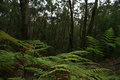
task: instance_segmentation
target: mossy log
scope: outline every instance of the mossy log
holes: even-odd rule
[[[24,42],[20,40],[14,38],[5,32],[1,30],[0,31],[0,42],[3,41],[9,41],[13,44],[20,48],[20,50],[23,52],[27,52],[25,51],[29,52],[28,51],[33,49],[33,46],[30,44]]]

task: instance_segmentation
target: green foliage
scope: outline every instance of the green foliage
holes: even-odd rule
[[[12,43],[12,44],[17,46],[17,47],[25,50],[25,51],[29,50],[33,48],[34,47],[28,44],[23,42],[24,41],[18,40],[16,39],[11,36],[3,31],[0,30],[0,43],[2,41],[6,41],[7,43],[7,41]],[[8,45],[9,45],[9,44],[8,43]]]
[[[87,43],[88,41],[87,45],[88,47],[86,49],[87,51],[92,53],[95,54],[103,56],[108,56],[109,55],[110,57],[110,53],[114,52],[112,50],[116,48],[116,44],[119,45],[119,38],[116,38],[115,40],[115,36],[112,28],[109,28],[109,29],[105,31],[105,32],[101,38],[99,38],[99,40],[96,39],[91,36],[88,36],[87,39]]]
[[[26,80],[23,78],[17,77],[19,78],[10,78],[7,80]]]
[[[78,57],[78,53],[77,54],[76,56],[75,53],[76,52],[77,52],[79,51],[75,51],[74,52],[68,53],[64,53],[56,56],[56,58],[54,57],[48,57],[50,60],[55,61],[56,61],[56,60],[58,56],[59,61],[56,62],[58,62],[63,64],[64,65],[59,65],[59,67],[63,67],[64,69],[66,66],[66,69],[70,70],[71,78],[71,80],[79,80],[77,79],[83,80],[81,79],[85,80],[88,79],[92,80],[96,79],[100,80],[98,79],[102,80],[106,80],[102,77],[108,76],[110,75],[104,75],[104,76],[100,73],[104,72],[109,73],[110,71],[110,73],[112,72],[108,69],[102,68],[99,67],[97,63],[92,62],[92,61],[79,56]],[[79,53],[80,52],[81,52],[80,50]]]
[[[84,56],[88,54],[89,54],[89,52],[85,50],[80,50],[82,51],[79,50],[77,51],[70,52],[70,53],[80,56]]]
[[[114,41],[115,38],[114,33],[112,28],[111,28],[107,30],[106,30],[103,37],[102,37],[101,41],[103,46],[106,46],[115,48],[116,46],[114,42],[115,40]]]
[[[34,49],[41,49],[41,50],[49,48],[51,46],[48,46],[48,45],[44,43],[39,40],[27,40],[26,42],[34,46]]]
[[[119,45],[120,47],[120,37],[117,37],[115,40],[116,45]]]
[[[0,30],[0,41],[3,40],[8,40],[12,42],[13,42],[13,43],[18,45],[19,44],[19,40],[16,39],[12,37],[3,31]]]
[[[87,51],[76,51],[68,53],[64,53],[56,56],[45,57],[41,57],[37,58],[31,56],[27,54],[26,54],[23,56],[19,53],[8,52],[4,51],[0,51],[0,63],[2,62],[4,65],[9,67],[9,69],[7,68],[5,69],[11,71],[12,68],[13,72],[16,67],[20,70],[22,69],[23,73],[24,71],[25,70],[21,68],[24,67],[25,67],[26,70],[31,71],[34,75],[31,76],[39,76],[39,79],[42,80],[42,79],[44,80],[48,79],[49,80],[63,79],[67,80],[73,80],[84,79],[88,79],[93,80],[97,78],[97,79],[101,79],[103,80],[105,79],[101,77],[108,76],[110,75],[102,75],[99,73],[104,72],[112,72],[109,70],[104,68],[98,67],[100,66],[96,63],[92,62],[92,61],[87,59],[80,56],[83,53]],[[17,78],[8,78],[11,80],[23,80],[25,79]],[[4,67],[0,66],[2,67],[0,67],[1,71],[6,67]],[[20,65],[18,66],[14,65],[16,64]],[[17,76],[20,73],[16,73]],[[9,63],[8,61],[9,59]],[[10,76],[10,73],[9,74]],[[71,76],[71,79],[70,78]]]
[[[87,34],[82,34],[83,31],[84,19],[85,4],[79,0],[73,0],[73,2],[72,6],[76,6],[77,8],[72,7],[74,11],[74,27],[73,46],[75,51],[67,53],[62,52],[68,52],[69,45],[69,40],[70,36],[69,35],[71,22],[70,19],[69,8],[68,3],[64,0],[29,0],[31,4],[28,6],[30,9],[30,21],[30,30],[26,30],[27,29],[22,30],[22,24],[20,4],[18,0],[0,0],[0,80],[30,80],[28,79],[37,80],[120,80],[119,75],[119,73],[116,74],[112,71],[108,69],[104,68],[102,68],[98,63],[91,61],[95,58],[99,59],[96,55],[100,57],[110,57],[118,51],[119,51],[120,43],[119,30],[117,26],[120,25],[119,4],[119,2],[117,1],[110,3],[110,1],[108,0],[104,2],[100,2],[100,4],[97,9],[96,14],[96,16],[94,22],[94,27],[92,30],[92,36],[87,36],[87,48],[84,50],[77,50],[81,48],[80,47],[81,36]],[[90,20],[91,14],[91,12],[93,8],[93,3],[89,3],[89,0],[88,1],[88,10],[86,28],[86,33],[88,28],[88,24]],[[24,30],[28,31],[30,34],[30,39],[32,40],[21,41],[23,40],[23,36],[28,34],[21,34]],[[54,52],[56,52],[52,54],[56,54],[58,55],[54,56],[45,56],[47,55],[51,55],[51,52],[48,50],[52,48],[51,45],[55,48]],[[51,46],[46,45],[47,42]],[[92,60],[90,60],[90,57],[92,57]],[[57,53],[61,53],[63,54],[59,54]],[[7,33],[3,32],[6,31]],[[10,35],[6,34],[9,33]],[[17,40],[20,39],[22,40]]]
[[[14,58],[15,54],[11,52],[4,51],[0,51],[0,63],[2,63],[9,65],[12,65],[13,63]],[[6,57],[6,55],[7,55],[7,56]],[[3,64],[1,64],[1,65],[2,65]]]
[[[88,47],[86,49],[87,51],[92,53],[95,54],[102,55],[102,52],[100,46],[101,48],[100,43],[100,42],[94,38],[90,36],[87,36],[87,43],[88,41],[87,45]]]
[[[0,71],[3,73],[0,73],[1,78],[5,74],[2,72],[6,72],[7,75],[8,80],[25,80],[21,78],[19,78],[24,76],[24,72],[26,71],[26,73],[25,73],[29,78],[38,80],[58,80],[56,79],[65,80],[79,80],[77,79],[84,80],[88,79],[91,80],[97,80],[95,79],[102,80],[107,80],[113,78],[114,78],[114,76],[110,78],[111,74],[110,76],[109,73],[113,74],[114,73],[110,70],[105,68],[100,67],[99,64],[96,63],[88,59],[87,59],[83,57],[90,53],[87,51],[75,51],[67,53],[63,53],[55,56],[51,56],[43,57],[42,56],[36,57],[34,55],[26,54],[22,52],[10,52],[2,50],[0,52]],[[39,41],[36,41],[32,43],[32,41],[29,41],[24,43],[32,44],[32,46],[38,49],[42,48],[47,46],[47,45]],[[93,45],[90,47],[94,48],[98,48],[97,45]],[[28,79],[27,77],[23,77],[26,79]],[[104,72],[104,76],[103,74]],[[18,77],[15,77],[16,76]]]
[[[50,46],[49,46],[43,42],[42,42],[39,40],[28,40],[24,41],[18,40],[14,38],[8,34],[3,31],[0,30],[0,42],[4,45],[0,45],[0,48],[3,48],[3,50],[13,51],[17,51],[18,50],[26,53],[29,54],[36,56],[42,56],[40,55],[44,54],[42,55],[47,54],[47,50],[52,47]],[[6,43],[7,42],[9,43]],[[42,54],[39,54],[40,53]]]
[[[40,55],[40,54],[36,54],[38,53],[41,53],[42,56],[43,53],[43,55],[46,54],[47,54],[47,50],[52,47],[50,46],[49,46],[43,42],[42,42],[39,40],[28,40],[24,42],[27,43],[33,46],[33,49],[31,49],[26,53],[30,53],[30,52],[34,54]]]

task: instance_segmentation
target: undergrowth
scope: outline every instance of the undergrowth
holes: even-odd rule
[[[10,49],[8,50],[4,49],[4,48],[0,50],[0,80],[119,80],[119,77],[115,75],[114,71],[113,71],[109,69],[103,68],[97,63],[96,63],[89,59],[85,58],[85,56],[91,53],[91,52],[90,48],[86,50],[82,51],[74,51],[72,52],[59,54],[55,56],[42,56],[41,51],[45,51],[46,52],[48,48],[50,48],[51,47],[42,42],[37,40],[38,41],[19,41],[22,43],[18,43],[24,45],[19,51],[15,51]],[[97,52],[101,54],[100,49],[95,43],[95,45],[91,46],[93,45],[89,46],[94,49],[97,49]],[[32,46],[32,48],[28,48],[28,46]],[[4,39],[6,38],[1,38],[0,40]],[[96,50],[92,50],[95,52],[96,52]],[[9,38],[6,39],[9,41]],[[22,50],[25,48],[25,51]],[[93,40],[96,41],[97,44],[97,40]],[[11,38],[10,41],[12,42]],[[12,48],[14,48],[13,46]],[[18,44],[17,45],[18,47]]]

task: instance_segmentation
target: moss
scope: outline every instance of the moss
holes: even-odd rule
[[[8,34],[3,31],[0,30],[0,41],[9,41],[15,45],[19,47],[23,48],[24,52],[28,52],[27,51],[33,48],[34,47],[29,44],[25,43],[22,41],[14,38]]]
[[[0,30],[0,40],[8,40],[12,42],[17,45],[19,45],[20,40],[18,40],[12,37],[3,31]]]

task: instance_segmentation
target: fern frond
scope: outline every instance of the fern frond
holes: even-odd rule
[[[23,78],[18,77],[16,78],[8,78],[8,80],[26,80]]]
[[[96,39],[91,36],[87,36],[87,45],[88,47],[86,49],[88,52],[100,55],[102,55],[102,52],[100,42]]]
[[[115,47],[114,40],[115,42],[115,38],[114,33],[112,28],[111,28],[107,30],[106,30],[104,34],[104,35],[101,40],[102,44],[108,46]]]

